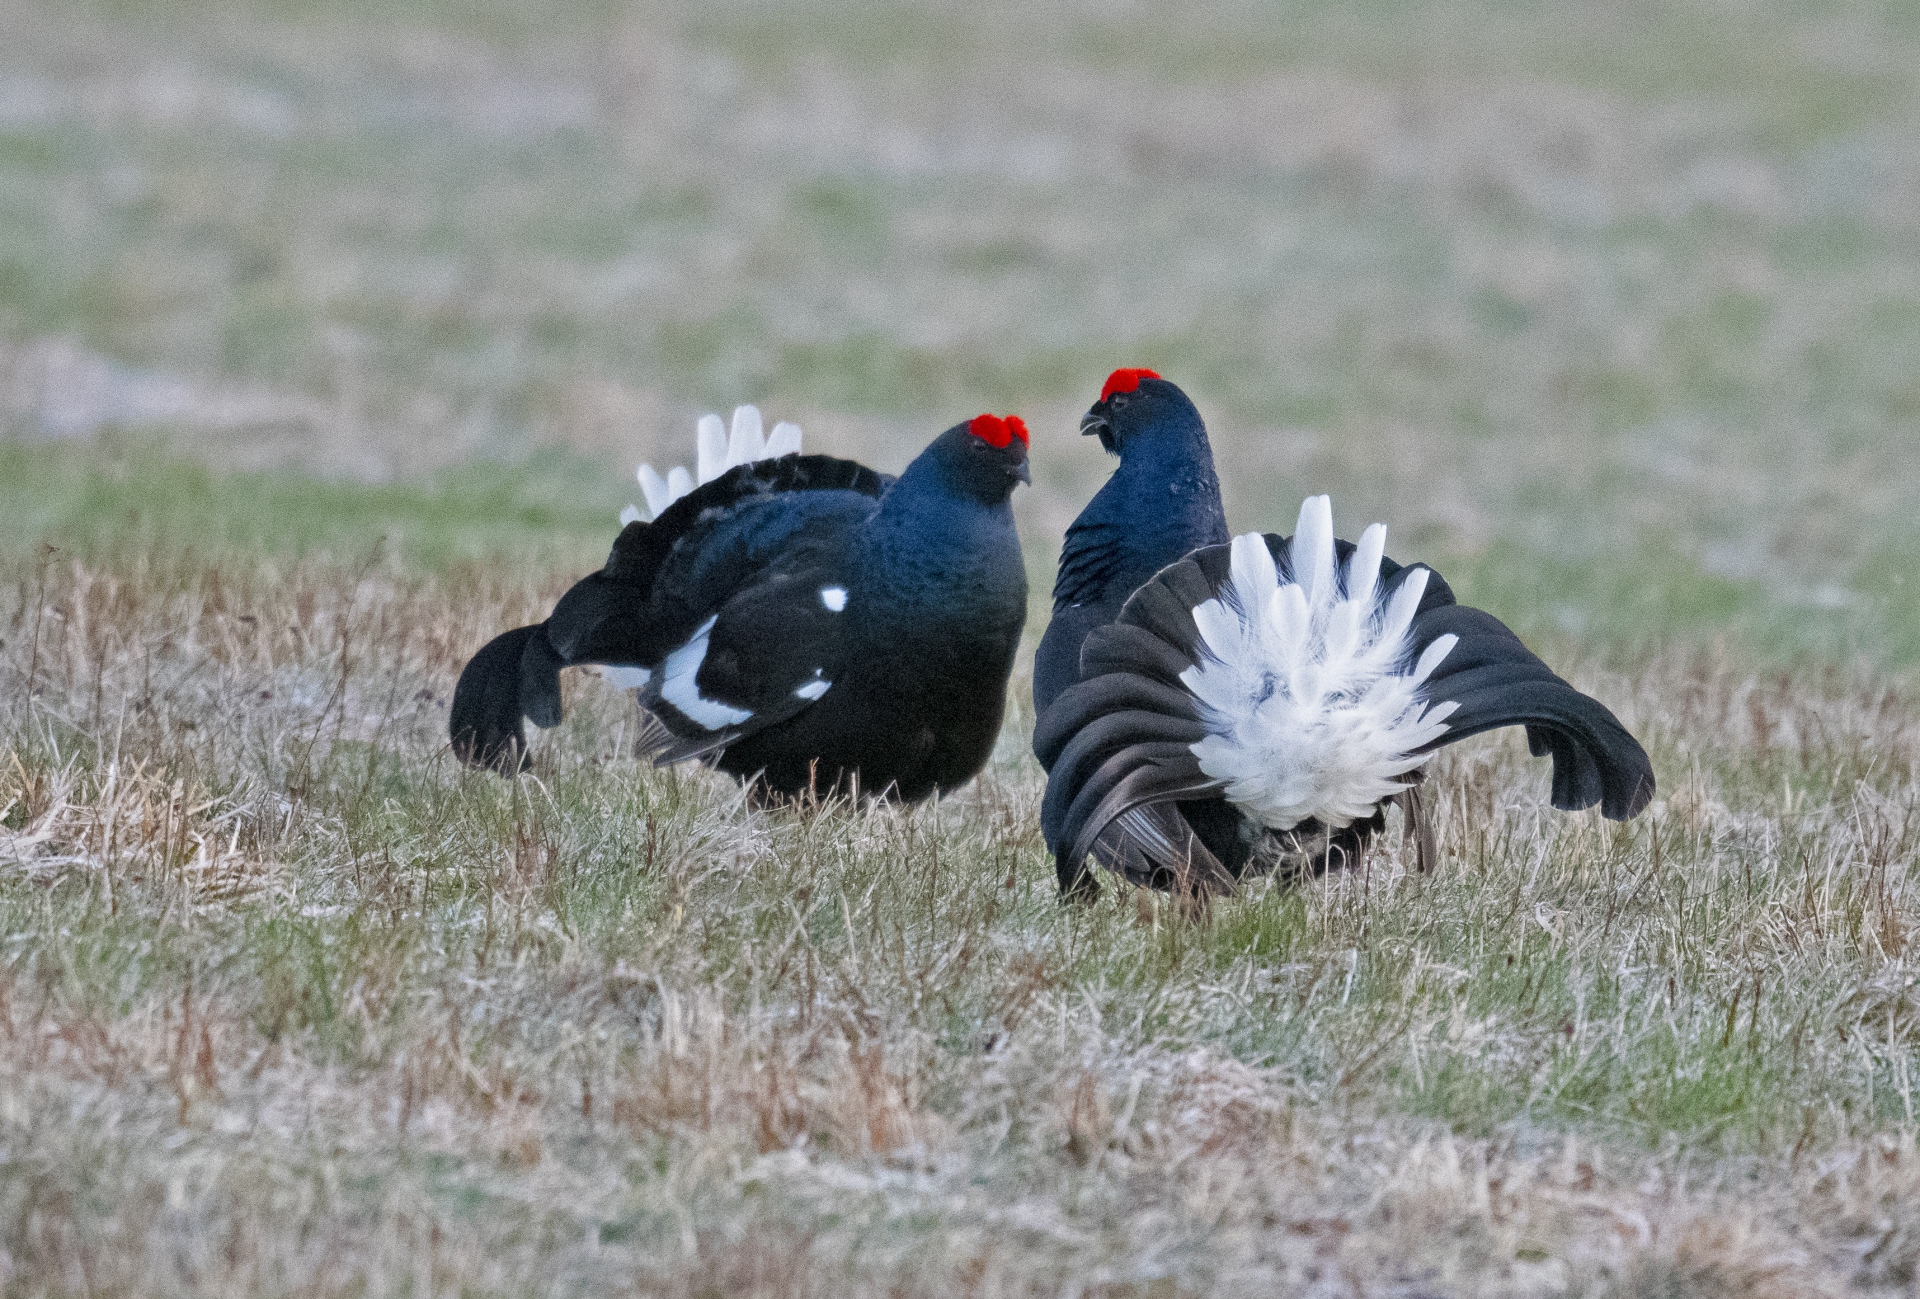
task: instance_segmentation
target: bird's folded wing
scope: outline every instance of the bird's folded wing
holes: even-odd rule
[[[670,763],[716,750],[803,712],[831,690],[842,663],[847,586],[830,562],[770,573],[738,590],[654,671],[641,696],[643,706],[662,720],[675,740],[654,755],[656,763]]]
[[[1234,877],[1195,832],[1183,815],[1178,801],[1162,801],[1141,805],[1121,814],[1095,842],[1092,854],[1136,884],[1163,888],[1169,875],[1183,891],[1191,893],[1223,893],[1232,891]]]
[[[1076,520],[1065,536],[1053,593],[1055,606],[1064,606],[1089,598],[1109,582],[1125,553],[1125,531],[1115,524],[1097,521]]]
[[[793,455],[741,464],[675,501],[655,521],[629,523],[616,539],[603,572],[610,578],[651,587],[675,552],[697,551],[710,535],[726,526],[736,507],[760,497],[821,492],[848,493],[877,501],[895,480],[854,462],[826,455]]]
[[[776,563],[792,562],[795,549],[831,547],[871,514],[890,479],[853,462],[828,456],[792,456],[740,465],[674,502],[655,521],[630,523],[616,539],[605,568],[570,588],[548,620],[550,640],[567,663],[604,663],[645,667],[659,662],[739,590]]]

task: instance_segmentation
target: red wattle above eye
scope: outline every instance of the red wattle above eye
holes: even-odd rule
[[[1144,368],[1122,368],[1114,371],[1109,375],[1101,391],[1100,400],[1105,401],[1116,393],[1125,392],[1130,393],[1136,391],[1142,379],[1151,378],[1157,379],[1161,377],[1154,371]]]
[[[996,449],[1006,449],[1014,436],[1018,436],[1024,445],[1030,442],[1028,431],[1022,419],[1017,416],[1002,417],[990,414],[981,414],[969,422],[969,432]]]

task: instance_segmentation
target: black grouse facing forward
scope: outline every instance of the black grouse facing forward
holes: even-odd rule
[[[1248,875],[1277,870],[1306,874],[1357,861],[1391,803],[1399,801],[1418,840],[1421,868],[1430,867],[1434,849],[1417,799],[1420,769],[1434,749],[1495,727],[1525,725],[1532,754],[1553,757],[1552,804],[1568,811],[1599,804],[1605,816],[1623,820],[1643,810],[1655,790],[1651,766],[1643,749],[1606,708],[1561,680],[1492,615],[1457,604],[1443,579],[1424,565],[1402,567],[1384,556],[1385,527],[1375,524],[1356,545],[1334,539],[1328,499],[1308,498],[1292,539],[1254,534],[1198,549],[1159,572],[1128,597],[1117,619],[1084,635],[1077,682],[1061,691],[1038,721],[1033,747],[1050,774],[1041,817],[1064,895],[1084,898],[1097,888],[1084,867],[1088,854],[1137,883],[1205,895],[1227,892]]]
[[[1204,423],[1180,388],[1148,369],[1120,369],[1111,374],[1081,423],[1121,464],[1068,531],[1060,563],[1052,617],[1035,660],[1035,753],[1050,775],[1042,822],[1067,896],[1088,896],[1096,889],[1076,841],[1084,838],[1101,863],[1141,883],[1219,892],[1249,872],[1279,869],[1319,870],[1336,861],[1353,861],[1385,819],[1378,799],[1354,816],[1329,808],[1294,822],[1289,811],[1246,804],[1259,780],[1247,771],[1225,784],[1192,752],[1234,699],[1216,674],[1207,679],[1215,697],[1201,702],[1179,676],[1218,657],[1213,648],[1158,634],[1183,629],[1144,619],[1149,606],[1166,611],[1163,597],[1146,593],[1189,557],[1226,571],[1229,535]],[[1616,780],[1645,781],[1633,810],[1651,796],[1652,780],[1644,754],[1604,708],[1565,686],[1493,618],[1458,606],[1436,576],[1413,632],[1421,645],[1447,631],[1425,607],[1446,607],[1479,629],[1434,675],[1442,681],[1481,651],[1507,675],[1495,694],[1511,715],[1473,728],[1527,722],[1535,752],[1556,755],[1556,805],[1569,806],[1601,766]],[[1329,696],[1321,723],[1297,735],[1240,728],[1252,746],[1239,760],[1274,763],[1273,776],[1298,758],[1297,741],[1338,738],[1342,721],[1361,723]],[[1404,777],[1386,777],[1420,835],[1423,862],[1433,856],[1417,794],[1419,755],[1409,755]],[[1269,665],[1236,688],[1258,697],[1268,728],[1278,723],[1272,696],[1284,675]],[[1582,729],[1521,715],[1534,704],[1591,721]],[[1367,748],[1338,742],[1320,752],[1329,761],[1358,761]],[[1455,717],[1435,745],[1472,733],[1465,718]],[[1215,768],[1229,759],[1223,735],[1208,744]],[[1197,587],[1183,592],[1195,606],[1215,597]],[[1461,678],[1495,688],[1497,672]],[[1259,661],[1258,644],[1241,648],[1247,663]]]
[[[1227,542],[1229,536],[1206,430],[1196,407],[1177,386],[1147,369],[1116,369],[1106,380],[1099,398],[1082,419],[1081,433],[1098,437],[1104,450],[1121,458],[1119,466],[1070,527],[1064,542],[1053,597],[1053,615],[1036,654],[1034,677],[1036,717],[1077,677],[1081,644],[1091,629],[1114,621],[1130,594],[1159,570],[1200,546]]]
[[[453,747],[464,760],[512,773],[527,763],[522,717],[550,727],[560,720],[559,668],[575,664],[607,664],[640,690],[640,703],[673,737],[654,757],[659,764],[701,756],[768,793],[790,797],[851,791],[915,800],[963,784],[985,765],[1001,724],[1007,681],[1026,612],[1026,581],[1009,501],[1015,483],[1029,481],[1026,426],[1016,417],[982,416],[944,432],[894,480],[849,461],[798,453],[740,464],[668,504],[656,520],[630,523],[615,542],[607,566],[569,589],[544,623],[507,632],[482,649],[461,674],[450,719]]]

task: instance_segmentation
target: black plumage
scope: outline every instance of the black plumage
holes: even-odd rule
[[[912,800],[962,784],[983,766],[999,729],[1008,677],[1026,609],[1026,581],[1008,500],[1015,483],[1027,480],[1025,427],[1017,419],[985,416],[942,433],[896,480],[849,461],[799,454],[741,464],[669,505],[656,520],[626,526],[604,567],[567,591],[545,623],[505,633],[475,655],[458,682],[450,724],[454,750],[466,761],[512,773],[527,763],[523,717],[548,727],[560,719],[558,672],[562,666],[600,663],[642,678],[640,702],[670,736],[653,754],[660,763],[702,757],[775,796],[861,791]]]

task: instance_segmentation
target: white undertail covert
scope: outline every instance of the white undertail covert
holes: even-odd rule
[[[1337,563],[1329,496],[1305,499],[1288,553],[1291,579],[1283,578],[1260,534],[1242,534],[1232,542],[1230,583],[1219,595],[1192,610],[1204,647],[1201,662],[1180,675],[1198,702],[1210,734],[1191,746],[1205,774],[1226,781],[1225,797],[1269,828],[1287,830],[1312,817],[1335,829],[1372,814],[1379,803],[1402,790],[1403,777],[1426,761],[1424,749],[1444,733],[1455,703],[1428,706],[1422,686],[1458,640],[1453,634],[1439,637],[1413,662],[1410,630],[1429,578],[1426,568],[1413,569],[1388,598],[1378,582],[1387,529],[1378,523],[1367,528],[1345,567]]]
[[[699,726],[711,730],[739,724],[752,716],[751,710],[740,709],[701,695],[697,683],[697,675],[707,653],[710,635],[717,622],[716,615],[707,619],[687,642],[669,654],[663,666],[663,677],[659,692],[661,698]]]

